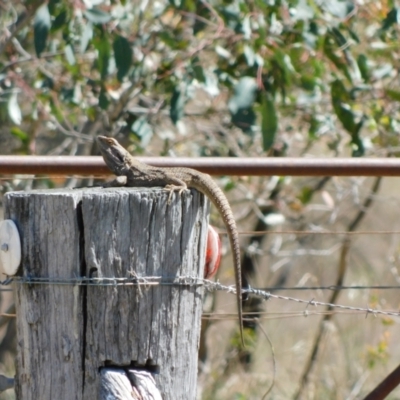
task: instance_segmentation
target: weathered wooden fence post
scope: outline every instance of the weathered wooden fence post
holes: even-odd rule
[[[123,188],[115,189],[88,188],[76,190],[50,190],[8,193],[5,198],[5,218],[13,220],[17,225],[22,240],[22,260],[18,280],[15,284],[18,342],[16,365],[16,399],[82,399],[107,398],[100,390],[100,378],[105,366],[128,368],[137,367],[160,372],[153,376],[164,400],[196,399],[197,357],[201,319],[203,287],[192,279],[183,277],[202,278],[203,272],[208,221],[208,201],[197,191],[175,194],[168,205],[168,193],[160,189]]]

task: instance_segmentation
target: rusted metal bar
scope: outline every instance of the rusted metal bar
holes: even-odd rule
[[[363,399],[366,400],[382,400],[386,398],[388,394],[394,390],[398,386],[400,382],[400,365],[391,373],[372,391]]]
[[[283,176],[287,175],[296,176],[400,176],[400,159],[374,158],[240,158],[178,158],[156,157],[137,157],[142,161],[151,165],[165,167],[190,167],[214,175],[242,175],[265,176],[278,175]],[[0,156],[0,174],[10,175],[14,174],[73,175],[107,175],[111,174],[100,156]]]
[[[0,174],[10,175],[17,174],[48,175],[104,175],[111,174],[103,161],[102,157],[96,156],[0,156]]]

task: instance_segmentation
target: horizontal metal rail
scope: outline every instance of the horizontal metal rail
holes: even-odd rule
[[[139,160],[148,164],[160,167],[190,167],[212,175],[263,176],[270,176],[274,175],[283,176],[289,175],[294,176],[400,176],[400,159],[390,158],[251,158],[218,158],[214,157],[194,158],[138,157]],[[101,156],[0,156],[0,175],[24,174],[39,175],[111,175]]]

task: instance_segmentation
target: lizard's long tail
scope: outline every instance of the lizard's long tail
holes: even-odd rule
[[[238,231],[235,220],[227,198],[219,187],[208,175],[198,174],[192,176],[191,186],[203,193],[209,198],[216,207],[221,215],[227,229],[233,256],[235,275],[239,324],[241,341],[243,348],[244,346],[242,302],[242,287],[241,264],[241,257]]]

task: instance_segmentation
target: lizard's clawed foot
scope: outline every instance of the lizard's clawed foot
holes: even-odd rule
[[[185,191],[189,191],[189,190],[186,185],[184,186],[179,186],[171,184],[169,184],[165,186],[164,190],[168,191],[169,193],[168,200],[167,202],[169,206],[171,204],[172,196],[174,191],[178,191],[179,196],[180,195]]]

